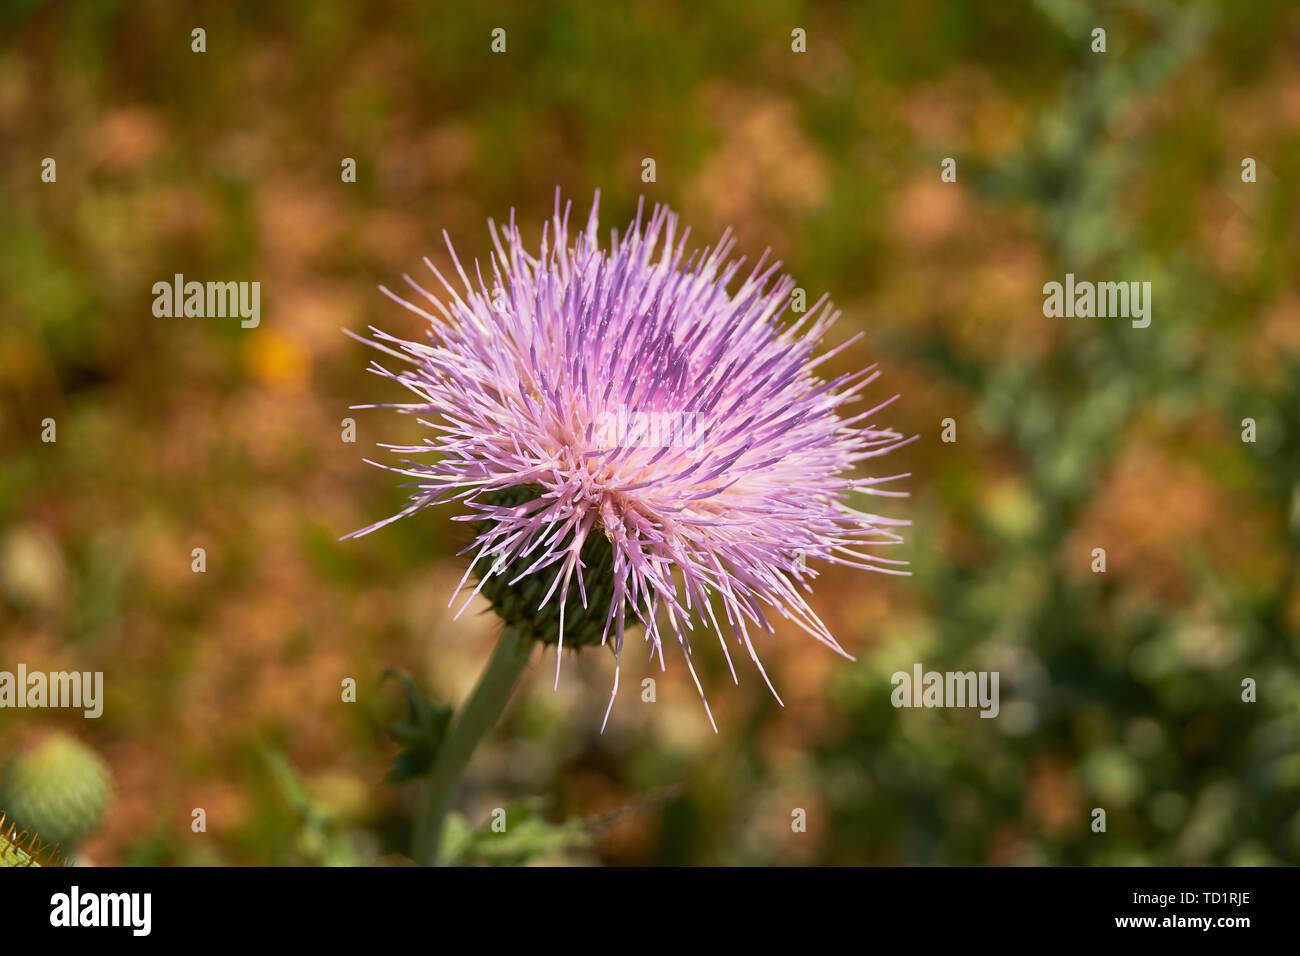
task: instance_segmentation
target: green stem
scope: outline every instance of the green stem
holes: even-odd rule
[[[423,790],[414,836],[414,859],[423,866],[437,865],[445,817],[455,798],[461,777],[480,739],[494,725],[504,709],[518,678],[528,663],[532,642],[523,640],[514,628],[507,626],[488,665],[471,695],[454,719]]]

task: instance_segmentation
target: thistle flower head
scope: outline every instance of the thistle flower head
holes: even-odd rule
[[[795,283],[764,256],[744,275],[728,231],[713,249],[693,250],[675,215],[659,205],[601,248],[597,232],[598,195],[584,228],[573,235],[557,192],[556,208],[536,254],[528,252],[513,216],[505,229],[489,224],[495,250],[487,276],[476,263],[472,280],[447,242],[460,287],[425,259],[441,289],[431,293],[406,276],[412,298],[381,291],[429,322],[427,341],[408,341],[374,330],[374,346],[408,364],[395,373],[376,361],[371,370],[409,388],[416,400],[388,406],[416,416],[432,432],[420,446],[385,446],[400,454],[432,455],[383,466],[414,479],[408,507],[357,536],[435,504],[458,500],[475,532],[462,590],[471,578],[508,622],[560,647],[612,641],[617,659],[629,625],[639,623],[662,668],[668,639],[680,646],[698,690],[690,634],[713,631],[735,679],[731,643],[750,657],[771,688],[753,645],[759,633],[772,633],[773,610],[848,657],[805,600],[818,561],[898,574],[901,563],[871,551],[901,541],[893,527],[907,523],[855,509],[853,494],[900,495],[879,487],[893,477],[854,477],[855,465],[902,445],[903,436],[876,423],[889,401],[856,412],[848,407],[878,374],[875,367],[829,379],[817,374],[822,364],[854,340],[817,355],[817,348],[838,314],[825,299],[784,321]]]

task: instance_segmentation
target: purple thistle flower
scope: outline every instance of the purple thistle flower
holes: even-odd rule
[[[371,371],[402,383],[418,400],[381,406],[417,415],[435,434],[416,446],[383,446],[404,454],[434,453],[435,461],[380,465],[415,479],[406,509],[348,537],[362,535],[431,505],[460,499],[477,531],[459,594],[472,575],[508,623],[531,627],[531,637],[549,643],[564,647],[567,609],[571,645],[613,641],[617,667],[606,720],[615,698],[626,624],[639,621],[662,670],[664,636],[672,632],[703,700],[689,637],[697,619],[714,632],[737,681],[722,621],[780,702],[753,646],[757,631],[771,633],[770,608],[851,660],[806,601],[814,560],[903,575],[902,564],[863,549],[900,543],[894,527],[908,523],[853,509],[851,492],[901,497],[879,485],[902,476],[854,478],[849,473],[856,463],[885,454],[907,441],[874,421],[893,398],[848,418],[842,411],[879,374],[875,366],[825,381],[815,369],[858,337],[814,358],[814,351],[838,314],[824,297],[789,325],[781,321],[795,284],[763,256],[733,294],[727,291],[745,261],[727,259],[733,245],[729,229],[715,248],[687,252],[688,233],[669,210],[658,205],[646,220],[642,203],[628,231],[602,250],[597,237],[598,192],[585,229],[569,240],[567,203],[561,216],[558,189],[555,212],[535,257],[526,250],[513,215],[505,230],[490,222],[494,245],[489,282],[477,264],[472,282],[443,232],[464,290],[459,291],[425,258],[446,293],[441,300],[404,275],[417,301],[380,291],[430,322],[427,342],[410,342],[373,329],[375,347],[410,364],[398,374],[372,362]]]

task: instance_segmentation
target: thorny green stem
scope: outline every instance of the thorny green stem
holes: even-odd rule
[[[479,741],[500,717],[519,677],[528,663],[532,641],[522,640],[516,628],[506,627],[494,653],[473,692],[454,719],[424,787],[414,833],[413,857],[421,866],[439,865],[439,853],[445,818],[455,798],[462,775]]]

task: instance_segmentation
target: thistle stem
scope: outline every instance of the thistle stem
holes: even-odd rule
[[[503,633],[491,659],[470,696],[454,719],[424,787],[415,828],[413,856],[420,865],[433,866],[439,864],[439,852],[445,817],[455,798],[462,775],[480,739],[497,721],[530,657],[531,642],[522,639],[516,629],[508,626]]]

